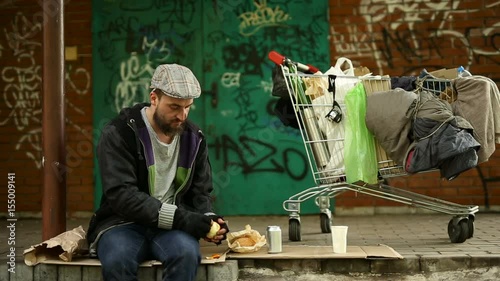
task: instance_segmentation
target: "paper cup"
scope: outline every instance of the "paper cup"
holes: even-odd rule
[[[331,226],[332,244],[334,254],[335,253],[346,253],[347,247],[347,234],[348,226]]]

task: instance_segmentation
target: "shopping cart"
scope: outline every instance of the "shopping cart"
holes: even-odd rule
[[[289,214],[289,241],[301,241],[300,204],[312,198],[320,210],[320,226],[323,233],[331,233],[332,214],[330,210],[330,200],[347,191],[357,192],[393,201],[412,206],[452,215],[448,225],[448,234],[452,243],[462,243],[467,239],[473,237],[475,213],[478,212],[478,206],[466,206],[393,187],[387,184],[387,178],[407,175],[404,168],[388,158],[383,149],[376,143],[378,169],[378,182],[374,184],[368,184],[364,182],[347,183],[344,169],[338,165],[330,165],[335,157],[337,164],[343,157],[344,138],[340,135],[325,131],[325,126],[320,126],[319,120],[326,111],[333,123],[339,114],[345,114],[345,106],[340,98],[336,103],[331,100],[323,103],[313,102],[310,96],[306,95],[303,80],[311,78],[329,78],[322,75],[314,75],[305,73],[309,69],[303,64],[297,63],[285,57],[277,61],[276,57],[281,58],[274,53],[269,58],[279,65],[283,73],[291,102],[292,102],[315,185],[291,196],[283,202],[283,207]],[[343,77],[336,79],[356,79],[363,84],[367,94],[379,91],[390,90],[390,78],[378,77]],[[449,87],[449,81],[425,79],[424,83],[420,83],[419,87],[441,92]]]

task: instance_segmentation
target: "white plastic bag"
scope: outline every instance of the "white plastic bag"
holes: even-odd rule
[[[345,131],[344,124],[346,116],[345,95],[361,80],[354,76],[354,68],[351,61],[347,58],[341,57],[337,59],[336,64],[327,71],[324,75],[336,75],[335,84],[335,101],[339,104],[342,111],[342,120],[338,123],[331,121],[326,117],[333,107],[333,94],[324,90],[324,94],[312,100],[319,127],[328,140],[328,148],[330,152],[330,159],[324,169],[331,175],[336,175],[345,174],[344,155],[344,145]],[[348,68],[344,70],[342,67],[347,62]],[[324,77],[326,85],[329,83],[328,78]]]
[[[351,60],[345,57],[341,57],[337,59],[335,66],[332,66],[324,75],[336,75],[338,79],[336,79],[335,86],[335,100],[340,104],[345,104],[344,100],[346,95],[349,90],[353,89],[356,84],[360,81],[354,74],[354,68]],[[342,67],[346,62],[349,67],[346,69],[342,69]]]

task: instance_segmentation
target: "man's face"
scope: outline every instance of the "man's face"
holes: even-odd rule
[[[154,109],[153,120],[160,130],[166,135],[175,136],[173,135],[180,134],[184,129],[184,123],[188,116],[190,108],[193,103],[193,99],[179,99],[175,98],[162,94],[157,94],[156,105]]]

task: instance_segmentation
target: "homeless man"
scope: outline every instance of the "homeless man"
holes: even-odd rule
[[[206,140],[200,129],[187,118],[194,99],[200,97],[201,89],[198,81],[189,68],[175,64],[163,64],[156,68],[151,81],[150,103],[145,103],[122,109],[119,115],[103,128],[97,148],[97,156],[102,182],[103,195],[100,206],[90,221],[87,237],[89,242],[91,256],[97,256],[102,264],[103,280],[137,280],[138,265],[146,259],[154,259],[163,263],[163,280],[194,280],[201,257],[199,247],[199,239],[220,244],[229,230],[222,217],[212,211],[210,194],[213,188]],[[220,224],[220,229],[214,237],[207,238],[212,223]]]

